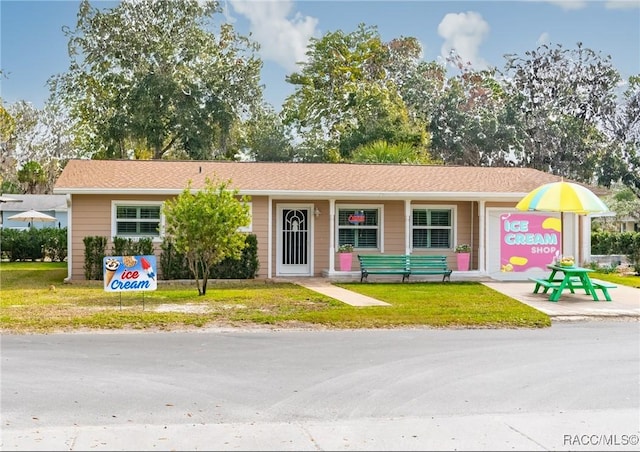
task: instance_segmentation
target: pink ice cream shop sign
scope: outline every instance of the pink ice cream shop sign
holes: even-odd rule
[[[523,213],[519,214],[503,214],[500,218],[501,235],[500,240],[500,263],[502,272],[522,272],[530,270],[546,270],[546,265],[551,263],[559,257],[561,248],[562,224],[560,218],[552,214],[534,213]]]
[[[110,292],[137,291],[151,291],[157,289],[157,280],[155,271],[156,265],[156,257],[153,255],[146,255],[142,256],[104,256],[103,263],[104,290]]]

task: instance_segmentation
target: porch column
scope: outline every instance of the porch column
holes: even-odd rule
[[[267,229],[267,278],[271,279],[273,276],[273,268],[272,264],[273,254],[273,203],[270,195],[268,198],[268,207],[267,212],[268,216]]]
[[[329,260],[329,274],[333,274],[335,271],[335,252],[336,248],[335,239],[336,241],[335,232],[335,199],[329,199],[329,253],[330,251]]]
[[[411,253],[411,200],[404,200],[405,212],[405,254],[407,255]]]
[[[486,209],[484,200],[480,200],[478,210],[479,217],[478,234],[478,268],[479,272],[486,274],[487,271],[486,266],[486,256],[485,252],[486,248],[485,217]],[[499,246],[499,244],[492,244],[495,246]]]
[[[591,215],[585,215],[583,216],[578,216],[578,219],[581,230],[579,235],[580,237],[579,244],[580,242],[580,251],[576,257],[576,261],[579,265],[591,261]]]

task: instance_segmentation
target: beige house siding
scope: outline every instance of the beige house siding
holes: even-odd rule
[[[143,203],[150,201],[164,201],[167,197],[157,196],[139,196],[125,195],[114,197],[110,195],[72,195],[72,205],[73,213],[70,219],[72,235],[72,260],[71,277],[75,280],[84,280],[84,257],[85,247],[83,239],[89,236],[100,236],[107,237],[106,253],[110,255],[113,245],[111,226],[112,201],[134,201]],[[155,252],[159,257],[160,242],[154,242]]]
[[[456,202],[457,209],[456,232],[456,243],[454,243],[454,247],[460,244],[469,244],[472,248],[471,253],[470,270],[478,268],[479,225],[480,217],[478,211],[478,207],[476,202]],[[453,268],[457,268],[457,261],[454,252],[449,259],[450,264]]]
[[[231,187],[250,197],[252,205],[252,232],[257,237],[259,266],[258,277],[265,278],[278,276],[278,205],[309,206],[312,220],[311,254],[312,262],[302,268],[290,263],[283,273],[298,275],[312,269],[315,276],[329,276],[338,273],[338,256],[332,249],[331,236],[337,237],[337,230],[331,216],[330,208],[379,206],[382,210],[380,220],[382,250],[355,250],[368,253],[404,254],[411,245],[407,230],[407,207],[449,206],[455,209],[451,249],[414,249],[413,253],[446,255],[451,268],[457,269],[454,246],[468,242],[472,247],[471,269],[493,275],[501,270],[496,265],[496,211],[511,211],[522,197],[542,184],[562,180],[557,176],[526,168],[514,168],[411,165],[193,161],[93,160],[78,159],[69,161],[56,183],[53,193],[71,196],[70,223],[70,259],[69,278],[84,280],[84,236],[108,236],[108,253],[111,249],[112,200],[143,202],[148,201],[162,201],[180,194],[188,181],[192,181],[194,190],[203,188],[208,177],[232,181]],[[579,225],[577,251],[586,253],[589,240],[588,220],[571,218],[571,222]],[[160,255],[160,240],[155,251]],[[357,258],[353,270],[358,271]]]
[[[258,278],[265,278],[267,274],[267,267],[268,247],[267,240],[269,227],[268,220],[268,207],[269,209],[268,197],[262,196],[256,196],[249,198],[252,206],[252,224],[251,233],[255,235],[257,240],[257,255],[259,263],[258,274]]]
[[[320,212],[318,216],[314,216],[314,276],[322,276],[322,272],[329,269],[330,261],[329,263],[330,237],[330,207],[328,201],[313,201],[314,208],[318,208]]]
[[[269,278],[269,256],[271,256],[271,277],[275,276],[277,271],[277,206],[284,204],[310,205],[313,216],[313,276],[321,276],[330,270],[330,214],[330,204],[328,200],[299,199],[271,199],[272,216],[269,228],[269,196],[254,196],[250,198],[252,209],[252,220],[251,231],[257,238],[259,266],[258,278]],[[72,258],[71,277],[75,280],[84,280],[84,236],[107,236],[107,255],[111,252],[113,244],[111,234],[112,201],[158,202],[171,198],[166,196],[137,195],[72,195]],[[346,199],[335,202],[335,210],[347,206],[382,207],[382,223],[384,254],[404,254],[408,238],[405,237],[405,201],[366,202]],[[421,201],[411,203],[411,208],[425,206],[453,206],[456,210],[454,225],[454,237],[453,246],[462,243],[472,244],[472,256],[471,269],[478,269],[479,220],[478,202],[470,202]],[[456,259],[452,249],[447,250],[413,250],[418,254],[435,254],[447,256],[450,267],[456,269]],[[512,208],[514,204],[506,203],[486,203],[494,207]],[[160,241],[154,242],[156,256],[160,259]],[[268,231],[272,233],[272,252],[269,253]],[[372,251],[356,250],[355,254],[361,253],[370,254],[380,251]],[[337,270],[338,256],[335,252],[333,270]],[[359,271],[358,260],[354,259],[353,271]],[[313,215],[316,207],[320,212],[318,216]]]

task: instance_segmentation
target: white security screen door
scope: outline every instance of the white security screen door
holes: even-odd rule
[[[312,228],[311,211],[310,207],[295,207],[283,206],[278,209],[279,213],[278,238],[277,244],[278,254],[278,258],[277,262],[279,275],[310,275],[311,269],[310,245],[311,241],[311,232]]]

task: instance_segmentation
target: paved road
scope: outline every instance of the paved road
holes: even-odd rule
[[[541,330],[439,330],[433,329],[338,331],[250,331],[218,330],[202,332],[12,335],[2,336],[1,450],[581,450],[637,450],[640,425],[640,324],[636,321],[562,322]]]

